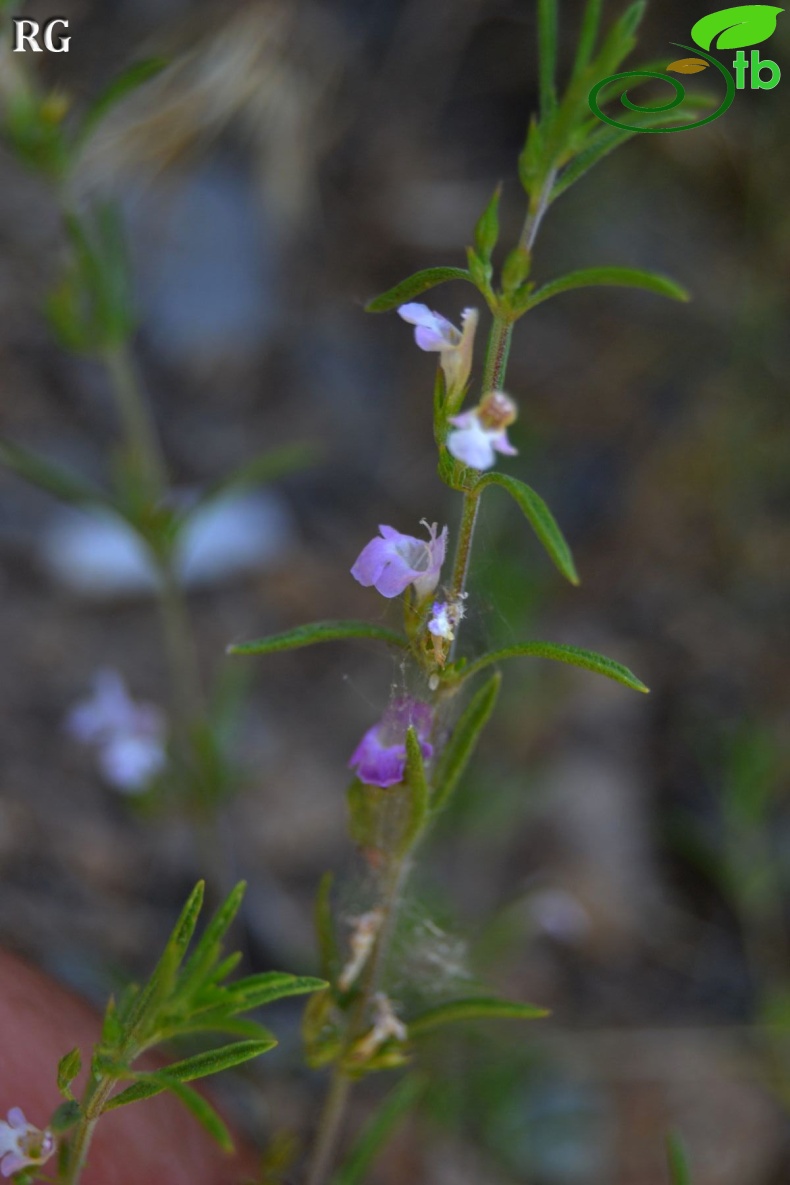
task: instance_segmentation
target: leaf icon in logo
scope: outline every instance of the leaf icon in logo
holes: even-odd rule
[[[751,4],[732,7],[707,15],[695,23],[691,31],[692,38],[702,49],[709,50],[717,37],[715,49],[736,49],[758,44],[766,40],[774,33],[778,15],[785,9],[763,4]]]
[[[693,57],[690,57],[674,61],[667,66],[665,70],[685,74],[691,74],[699,72],[707,68],[709,64],[704,59]]]

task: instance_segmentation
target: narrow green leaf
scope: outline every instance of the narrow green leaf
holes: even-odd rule
[[[78,475],[73,474],[50,461],[9,441],[0,439],[0,463],[20,477],[66,503],[81,506],[110,506],[109,498]]]
[[[415,1074],[407,1076],[389,1093],[372,1118],[365,1126],[357,1139],[341,1169],[333,1176],[331,1185],[362,1185],[369,1170],[398,1125],[426,1089],[427,1081],[424,1076]]]
[[[190,895],[172,932],[162,955],[146,985],[131,1001],[129,1015],[123,1018],[128,1033],[139,1036],[154,1009],[168,994],[172,988],[177,972],[195,929],[204,898],[205,882],[199,881]]]
[[[329,981],[333,981],[341,964],[341,958],[338,946],[331,905],[331,891],[334,877],[330,871],[322,876],[316,896],[314,912],[315,927],[319,950],[319,963],[322,975]]]
[[[192,1033],[212,1033],[238,1037],[250,1041],[270,1043],[276,1043],[276,1037],[268,1028],[252,1020],[236,1017],[224,1010],[204,1013],[181,1021],[177,1020],[173,1024],[157,1030],[157,1045]]]
[[[495,471],[486,474],[478,484],[477,489],[481,490],[490,485],[498,485],[505,489],[515,500],[531,524],[535,533],[558,570],[574,585],[578,585],[579,579],[569,547],[559,527],[545,502],[533,489],[516,478]]]
[[[261,454],[243,463],[229,474],[208,485],[196,502],[185,515],[185,520],[210,502],[229,493],[257,487],[274,481],[293,472],[306,468],[315,462],[320,452],[318,445],[302,442],[290,444]]]
[[[324,989],[328,986],[325,980],[308,976],[297,976],[286,973],[274,972],[266,972],[243,978],[229,985],[225,990],[228,999],[232,999],[235,1011],[248,1011],[282,998],[305,994]]]
[[[82,1064],[80,1048],[76,1047],[61,1058],[57,1068],[57,1087],[68,1099],[72,1098],[70,1085],[80,1072]]]
[[[161,1072],[146,1072],[134,1076],[136,1080],[132,1085],[110,1099],[104,1109],[106,1111],[153,1096],[168,1088],[167,1081],[188,1082],[215,1074],[244,1063],[267,1052],[277,1044],[275,1038],[268,1040],[236,1042],[169,1065]]]
[[[577,79],[587,66],[594,52],[600,24],[602,5],[602,0],[587,0],[583,17],[574,65],[572,77]]]
[[[499,206],[501,194],[501,184],[498,184],[490,200],[475,226],[474,239],[477,254],[483,261],[489,261],[499,238]]]
[[[667,1135],[666,1143],[667,1155],[671,1185],[692,1185],[691,1173],[685,1148],[683,1142],[677,1133],[672,1132]]]
[[[400,843],[401,849],[406,852],[411,846],[424,827],[429,812],[430,790],[426,774],[420,742],[413,726],[409,726],[406,736],[406,781],[409,796],[408,815]]]
[[[98,124],[113,108],[127,96],[162,71],[168,63],[164,58],[154,57],[133,64],[112,81],[97,97],[88,108],[76,138],[76,143],[79,147],[86,142]]]
[[[179,980],[179,992],[186,994],[204,978],[214,966],[222,950],[222,943],[240,908],[246,888],[246,882],[242,881],[238,883],[212,917],[185,964]],[[224,974],[229,973],[239,960],[238,955],[229,956],[233,961]]]
[[[435,776],[436,789],[432,803],[432,812],[437,812],[444,807],[452,795],[473,753],[480,735],[494,708],[501,683],[501,676],[495,672],[475,693],[459,719],[441,756]]]
[[[503,1000],[493,997],[472,997],[448,1002],[434,1007],[422,1013],[408,1022],[408,1032],[410,1037],[418,1037],[445,1024],[478,1019],[519,1019],[526,1020],[543,1018],[549,1015],[548,1010],[529,1004]]]
[[[648,693],[650,689],[628,669],[620,663],[594,652],[568,645],[536,641],[522,643],[485,654],[462,670],[462,677],[467,678],[489,666],[514,657],[530,656],[554,660],[578,667],[605,676],[638,692]]]
[[[232,1152],[234,1145],[227,1127],[208,1101],[171,1072],[173,1068],[168,1066],[167,1070],[134,1075],[137,1079],[135,1084],[109,1100],[104,1109],[105,1112],[127,1104],[149,1098],[166,1091],[173,1093],[226,1152]]]
[[[245,643],[234,644],[228,647],[227,653],[234,655],[260,655],[295,649],[325,642],[350,639],[368,639],[382,641],[401,648],[408,648],[408,642],[403,636],[390,629],[365,622],[351,620],[319,622],[296,627],[278,634]]]
[[[388,311],[412,300],[417,296],[439,285],[452,280],[463,280],[471,283],[472,279],[468,270],[456,267],[432,267],[416,273],[382,294],[370,300],[365,307],[366,311],[376,313]]]
[[[551,113],[556,105],[556,86],[558,31],[558,21],[557,0],[538,0],[538,35],[540,110],[544,119]]]
[[[559,278],[537,289],[530,297],[529,307],[532,308],[555,296],[568,291],[591,286],[618,286],[642,289],[680,301],[689,301],[689,293],[675,282],[666,277],[639,269],[619,267],[598,267],[580,270]]]

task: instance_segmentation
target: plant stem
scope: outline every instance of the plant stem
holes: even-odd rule
[[[557,173],[557,167],[551,167],[546,175],[543,184],[538,192],[531,200],[520,238],[520,245],[528,251],[532,250],[541,222],[547,211]]]
[[[306,1185],[321,1185],[325,1180],[334,1160],[341,1133],[352,1080],[336,1064],[331,1080],[318,1128],[315,1145],[306,1180]]]
[[[118,406],[129,450],[145,480],[149,495],[158,500],[167,489],[167,473],[157,433],[146,402],[140,390],[133,361],[127,342],[104,351],[104,359],[111,376]]]
[[[84,1103],[82,1116],[69,1151],[69,1158],[63,1185],[77,1185],[84,1168],[95,1128],[114,1085],[114,1079],[107,1077],[96,1082],[95,1086],[89,1090],[88,1096]]]
[[[488,341],[482,391],[483,395],[493,390],[500,389],[504,381],[507,365],[513,328],[513,322],[498,314],[494,317]]]

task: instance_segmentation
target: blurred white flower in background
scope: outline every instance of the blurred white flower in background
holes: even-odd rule
[[[192,513],[180,536],[176,566],[181,582],[188,587],[214,585],[257,570],[281,556],[293,539],[292,521],[284,501],[272,491],[219,496]],[[125,520],[108,511],[59,508],[53,515],[40,543],[40,557],[44,567],[58,582],[77,595],[98,599],[112,599],[132,595],[151,595],[156,592],[158,577],[146,547]],[[180,495],[187,506],[193,494]]]
[[[153,704],[136,702],[130,697],[122,677],[114,670],[101,670],[95,675],[93,694],[70,710],[65,722],[68,733],[78,741],[95,748],[100,771],[107,783],[125,794],[143,793],[166,765],[166,722],[163,712]]]

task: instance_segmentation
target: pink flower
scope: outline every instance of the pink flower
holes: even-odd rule
[[[135,702],[130,696],[120,675],[113,670],[104,670],[95,675],[93,696],[76,706],[67,716],[66,727],[70,734],[83,743],[94,746],[97,750],[99,767],[106,781],[124,793],[142,793],[166,765],[165,722],[161,712],[155,705]]]
[[[495,462],[495,452],[510,456],[517,455],[517,450],[511,445],[507,435],[507,427],[516,419],[517,409],[515,404],[504,392],[493,391],[488,394],[477,408],[450,418],[450,422],[455,428],[447,435],[446,446],[452,456],[473,468],[480,470],[491,468]]]
[[[369,542],[361,552],[351,570],[351,574],[364,587],[374,586],[383,597],[392,598],[401,594],[413,583],[418,600],[422,601],[432,593],[437,586],[446,551],[447,527],[439,535],[437,524],[428,525],[423,519],[429,533],[428,541],[400,533],[390,526],[379,525],[380,535]]]
[[[41,1130],[28,1123],[21,1109],[13,1108],[8,1112],[7,1121],[0,1120],[0,1172],[4,1177],[8,1177],[29,1166],[41,1165],[47,1161],[55,1151],[55,1138],[49,1129]]]
[[[405,695],[393,701],[377,724],[366,732],[350,760],[349,766],[356,769],[357,776],[361,782],[383,788],[400,783],[403,779],[406,766],[406,735],[409,727],[414,727],[425,760],[433,755],[433,747],[428,741],[433,722],[433,712],[429,705]]]
[[[441,365],[445,375],[448,394],[458,394],[467,383],[471,371],[474,341],[478,320],[478,310],[473,308],[465,309],[462,314],[462,329],[458,330],[453,324],[441,315],[430,310],[425,304],[409,303],[399,307],[398,313],[405,320],[415,326],[415,342],[423,351],[439,352]]]

